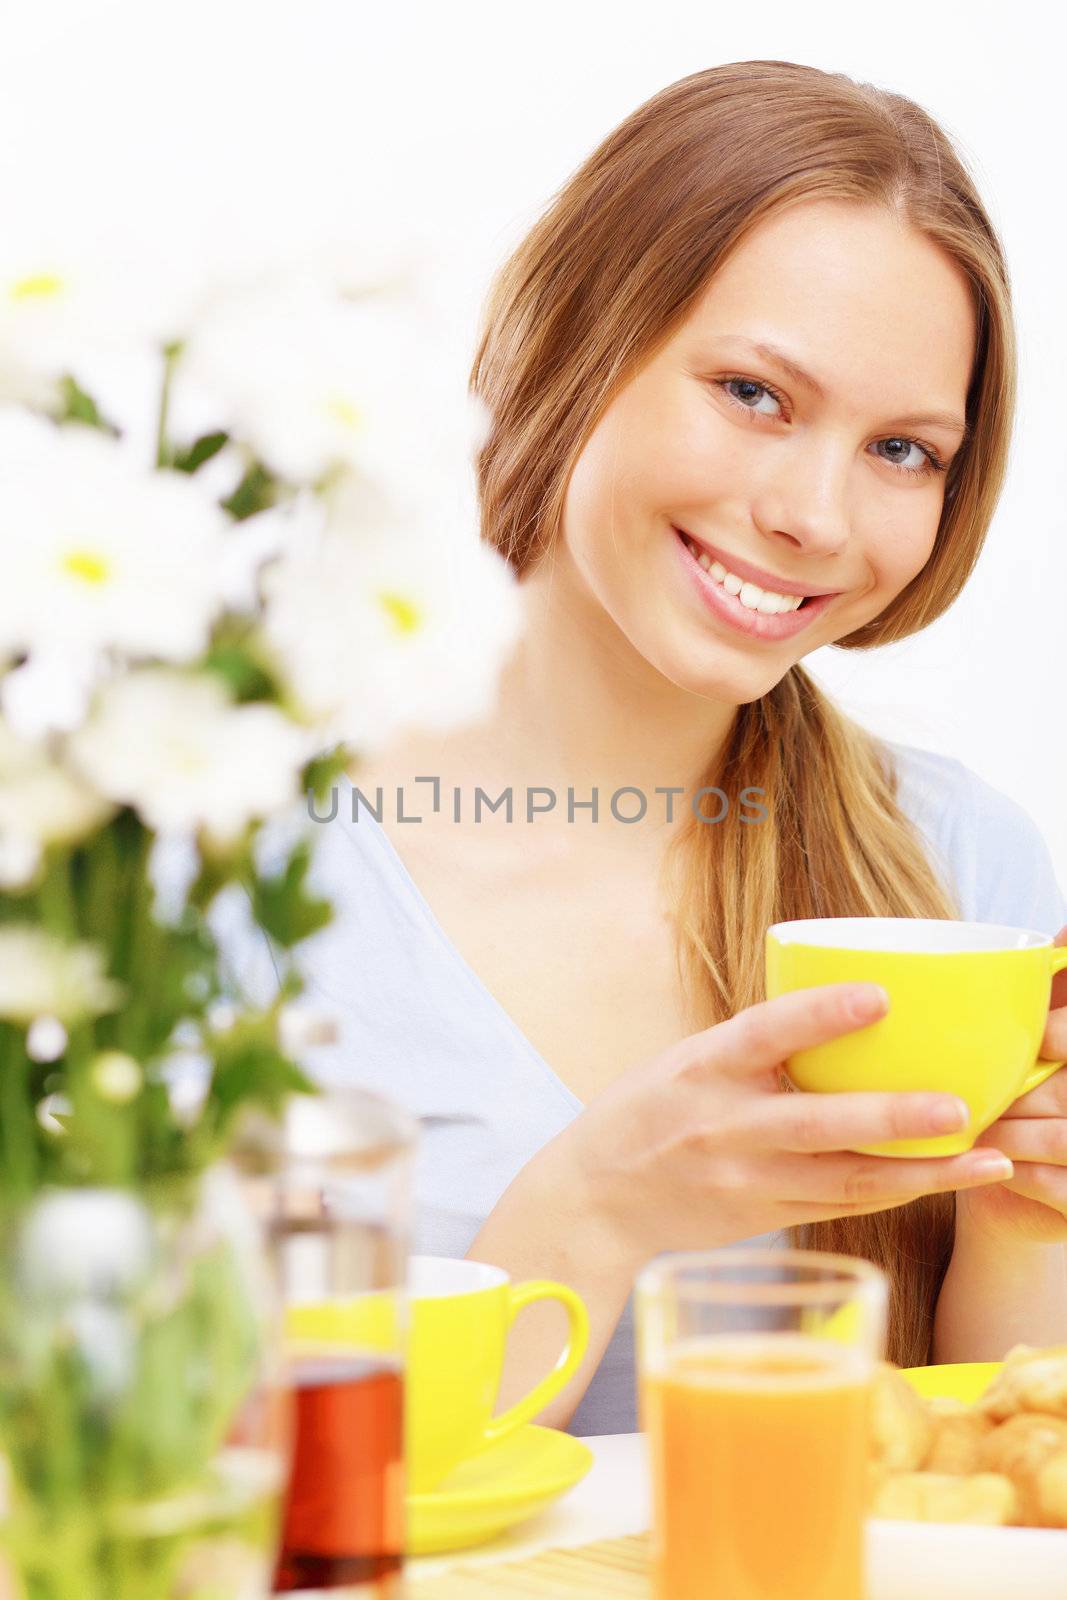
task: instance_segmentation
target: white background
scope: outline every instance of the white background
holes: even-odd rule
[[[6,0],[0,50],[0,209],[5,230],[48,223],[113,238],[117,271],[138,272],[156,256],[202,253],[223,239],[266,251],[347,230],[374,247],[412,231],[430,247],[429,293],[444,320],[458,394],[464,389],[480,304],[492,271],[579,162],[637,104],[679,77],[722,61],[766,58],[801,61],[906,93],[934,113],[965,155],[1008,250],[1021,344],[1021,402],[1009,480],[978,571],[948,616],[916,638],[871,654],[820,650],[806,661],[850,712],[882,734],[954,755],[1026,807],[1049,840],[1061,886],[1067,890],[1067,453],[1064,448],[1067,329],[1065,301],[1062,58],[1035,3],[857,7],[851,0],[754,4],[545,0],[522,6],[477,0],[368,5],[351,0],[110,0]]]

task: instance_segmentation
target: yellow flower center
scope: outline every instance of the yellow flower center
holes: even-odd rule
[[[421,623],[421,615],[417,606],[403,596],[383,591],[379,596],[380,601],[387,613],[392,619],[399,633],[410,634],[417,630]]]
[[[54,273],[40,273],[30,275],[13,283],[10,289],[10,298],[16,301],[55,298],[62,292],[65,286],[63,278]]]
[[[61,561],[62,571],[89,584],[97,585],[106,582],[111,572],[110,566],[104,558],[89,550],[74,549],[66,552]]]
[[[340,396],[336,396],[327,401],[327,411],[344,426],[354,431],[362,427],[364,418],[361,409],[352,402]]]

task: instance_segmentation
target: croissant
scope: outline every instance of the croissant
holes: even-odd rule
[[[1003,1366],[979,1402],[979,1408],[998,1422],[1020,1412],[1038,1413],[1067,1419],[1067,1344],[1037,1349],[1021,1344],[1009,1351]]]
[[[1045,1472],[1060,1458],[1067,1460],[1067,1420],[1033,1413],[1019,1413],[994,1427],[981,1444],[979,1454],[980,1470],[1006,1475],[1018,1490],[1020,1521],[1027,1526],[1067,1526],[1067,1500],[1062,1471]]]
[[[923,1400],[894,1366],[881,1362],[873,1380],[871,1398],[871,1424],[872,1460],[878,1466],[891,1471],[913,1471],[924,1465],[934,1434],[934,1422]]]

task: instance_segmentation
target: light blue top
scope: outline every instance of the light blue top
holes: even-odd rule
[[[424,1128],[416,1162],[414,1253],[462,1257],[515,1174],[584,1108],[473,972],[440,926],[385,833],[364,804],[352,823],[352,785],[339,779],[335,820],[311,826],[317,841],[309,882],[335,904],[335,920],[296,949],[307,984],[304,1000],[336,1011],[341,1035],[337,1043],[309,1048],[300,1059],[323,1082],[359,1083],[398,1099],[418,1115],[468,1118]],[[960,896],[963,919],[1017,925],[1054,935],[1067,921],[1067,909],[1047,846],[1028,812],[954,758],[885,740],[899,764],[901,808],[916,821]],[[632,1294],[606,1351],[567,1429],[576,1436],[635,1431],[637,1426]],[[276,986],[276,969],[264,935],[249,921],[247,904],[221,898],[212,919],[232,969],[250,997],[265,1002]]]

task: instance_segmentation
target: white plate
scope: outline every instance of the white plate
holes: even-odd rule
[[[1034,1529],[872,1520],[867,1524],[868,1588],[867,1600],[1067,1600],[1067,1530]]]

